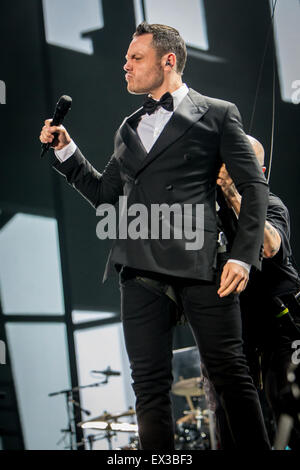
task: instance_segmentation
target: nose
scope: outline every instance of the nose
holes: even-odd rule
[[[128,60],[127,60],[123,67],[124,71],[128,72],[130,69],[130,65]]]

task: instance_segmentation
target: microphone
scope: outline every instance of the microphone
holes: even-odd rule
[[[118,376],[122,374],[118,371],[114,371],[110,369],[112,368],[108,367],[107,368],[107,369],[102,371],[96,370],[92,370],[91,373],[98,373],[108,376]]]
[[[62,95],[57,103],[51,124],[53,126],[59,126],[63,121],[65,116],[70,108],[72,103],[72,99],[70,96],[66,95]],[[51,143],[42,143],[41,159],[49,149],[51,145]],[[54,133],[54,136],[57,137],[57,133]]]

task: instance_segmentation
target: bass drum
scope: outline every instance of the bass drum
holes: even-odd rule
[[[202,426],[199,430],[197,425],[191,422],[189,423],[183,423],[176,426],[175,441],[175,450],[211,450],[209,435],[209,430],[206,426]]]
[[[139,441],[138,436],[135,436],[130,438],[128,445],[117,448],[114,450],[139,450]]]

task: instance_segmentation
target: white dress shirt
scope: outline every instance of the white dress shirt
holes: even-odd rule
[[[160,106],[151,115],[147,114],[142,115],[141,119],[137,127],[137,133],[145,149],[148,153],[160,135],[165,126],[168,122],[176,109],[180,103],[188,93],[189,89],[185,83],[172,93],[173,101],[173,111],[169,111]],[[73,140],[67,145],[67,146],[60,150],[55,150],[55,156],[62,162],[66,160],[73,155],[77,147]],[[231,259],[227,262],[233,262],[242,266],[249,272],[251,267],[252,266],[242,261]]]
[[[137,128],[137,132],[143,145],[148,153],[160,135],[163,129],[170,119],[178,106],[183,99],[188,93],[189,90],[185,83],[183,85],[172,93],[174,111],[169,111],[160,106],[155,112],[150,115],[146,113],[142,117],[139,123]]]

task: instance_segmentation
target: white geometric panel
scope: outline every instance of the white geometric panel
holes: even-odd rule
[[[300,102],[300,0],[278,0],[276,4],[274,19],[274,25],[276,52],[279,78],[280,82],[281,96],[284,101],[296,104]],[[271,13],[273,10],[274,0],[270,0],[270,5]]]
[[[206,25],[205,10],[203,0],[188,0],[188,2],[181,0],[144,0],[145,17],[143,19],[142,0],[135,0],[134,4],[135,8],[136,24],[138,24],[145,19],[149,23],[165,24],[173,27],[179,30],[180,34],[188,45],[205,51],[209,48]]]
[[[77,368],[79,377],[79,384],[85,386],[91,384],[105,381],[105,375],[98,373],[93,373],[92,371],[101,371],[105,370],[109,367],[114,371],[119,371],[120,375],[108,377],[108,383],[94,387],[85,387],[80,390],[81,405],[83,409],[90,411],[90,417],[82,412],[82,419],[83,421],[100,416],[106,411],[111,414],[116,414],[127,411],[129,406],[134,407],[135,401],[131,385],[131,381],[129,363],[125,349],[122,327],[120,323],[111,325],[75,330],[74,335],[76,351]],[[112,441],[112,445],[113,449],[128,444],[130,436],[125,433],[119,433]],[[96,450],[109,450],[109,444],[108,439],[102,439],[95,442],[93,448]],[[136,416],[122,418],[120,422],[136,423]],[[96,430],[90,429],[84,431],[85,438],[89,435],[98,435]]]
[[[0,230],[0,278],[1,298],[3,313],[8,314],[64,314],[64,304],[57,224],[56,219],[18,213]]]
[[[65,398],[63,394],[51,397],[47,394],[70,388],[69,361],[67,347],[66,325],[62,323],[39,323],[7,322],[5,326],[10,354],[19,411],[26,450],[63,450],[67,442],[58,443],[62,436],[61,429],[66,428],[68,422]]]
[[[115,317],[115,314],[110,312],[89,311],[83,311],[76,310],[72,311],[72,320],[74,324],[78,324],[85,323],[90,321],[103,320]]]
[[[81,33],[97,29],[101,29],[104,26],[101,0],[43,0],[43,8],[46,39],[49,44],[70,49],[87,54],[93,54],[93,44],[90,38],[82,38]]]

